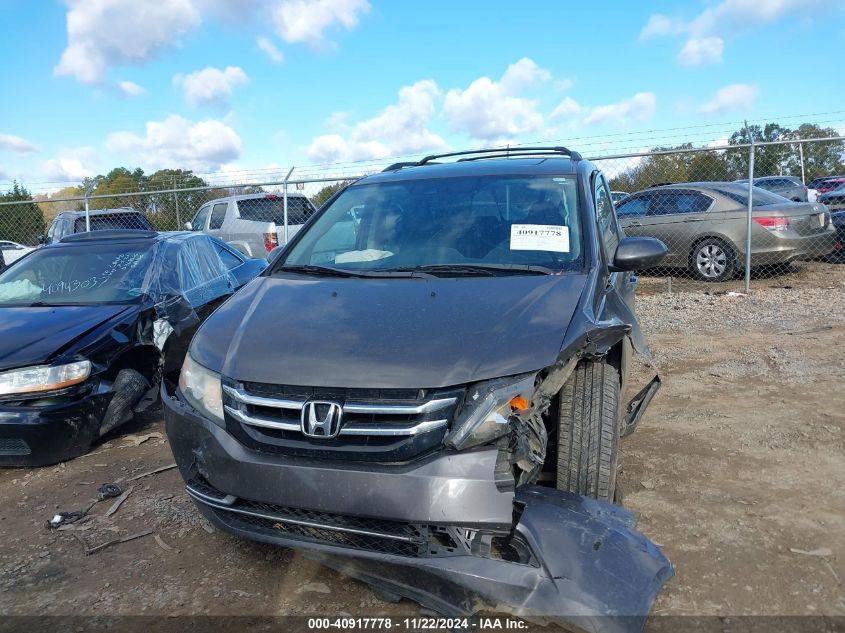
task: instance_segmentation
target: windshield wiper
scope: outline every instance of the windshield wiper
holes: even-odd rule
[[[513,264],[488,264],[484,263],[460,264],[454,264],[423,265],[411,267],[404,267],[393,269],[399,271],[427,272],[435,275],[439,273],[445,275],[456,273],[468,276],[494,276],[502,273],[524,275],[546,275],[555,274],[556,271],[546,267],[533,265]]]
[[[396,269],[374,270],[370,271],[366,270],[350,270],[309,264],[307,265],[287,265],[277,268],[275,272],[288,272],[301,273],[320,276],[364,278],[375,278],[394,277],[408,278],[420,275],[414,275],[413,271],[407,271]]]

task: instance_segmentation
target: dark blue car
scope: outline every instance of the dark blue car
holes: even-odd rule
[[[75,234],[27,255],[0,274],[0,428],[0,466],[26,466],[51,464],[86,453],[96,439],[131,419],[133,414],[155,404],[161,377],[177,374],[194,330],[218,305],[265,269],[267,261],[248,259],[221,241],[207,235],[126,230]]]

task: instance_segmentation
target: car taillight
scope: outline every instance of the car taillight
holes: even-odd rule
[[[787,218],[775,216],[767,216],[765,217],[753,217],[754,221],[765,228],[775,231],[780,230],[785,230],[789,228],[789,222]]]
[[[272,251],[274,248],[278,246],[278,235],[274,232],[268,232],[264,234],[264,241],[265,247],[268,252]]]

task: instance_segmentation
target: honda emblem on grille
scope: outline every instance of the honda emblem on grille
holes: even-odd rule
[[[337,436],[341,428],[342,408],[338,403],[325,401],[309,401],[304,404],[301,414],[301,425],[302,433],[309,437],[330,439]]]

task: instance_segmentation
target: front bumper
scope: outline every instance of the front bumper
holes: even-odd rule
[[[498,452],[495,448],[432,456],[407,464],[373,464],[299,458],[251,450],[243,446],[228,432],[200,416],[181,400],[171,397],[163,385],[161,393],[168,437],[181,474],[187,482],[199,475],[215,488],[235,496],[277,505],[345,515],[364,515],[405,522],[464,524],[499,530],[508,530],[512,521],[512,490],[500,490],[493,478]]]
[[[383,593],[406,597],[442,615],[469,616],[483,610],[507,611],[519,616],[561,618],[588,630],[621,631],[640,630],[660,588],[673,574],[672,566],[655,545],[634,529],[634,516],[615,505],[541,487],[523,486],[512,492],[496,473],[496,448],[435,456],[416,465],[370,465],[360,470],[347,463],[298,460],[244,449],[224,430],[203,418],[162,388],[167,433],[180,470],[200,511],[217,527],[246,538],[296,548],[327,565],[370,584]]]
[[[111,392],[83,396],[65,403],[43,406],[10,406],[0,404],[0,467],[26,467],[50,465],[85,454],[98,434],[101,421],[111,397]]]

